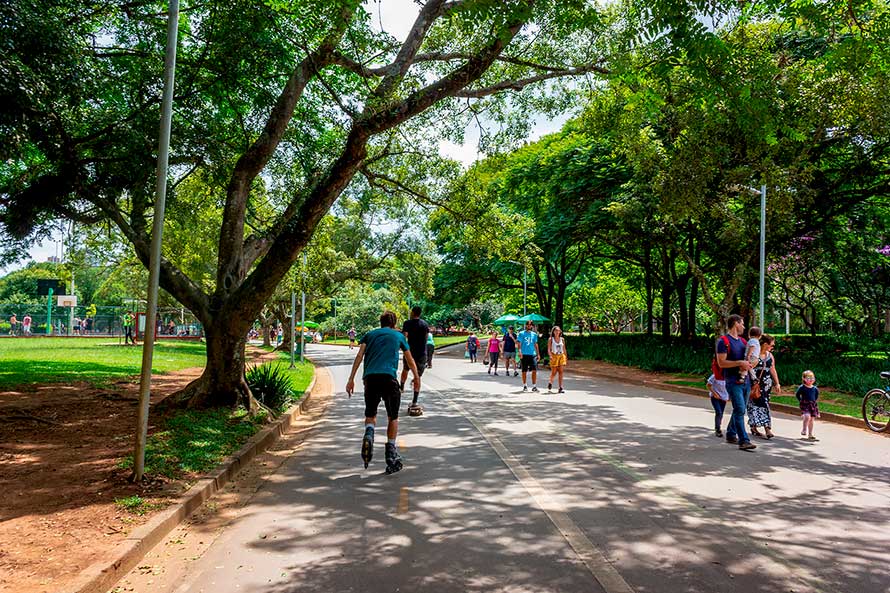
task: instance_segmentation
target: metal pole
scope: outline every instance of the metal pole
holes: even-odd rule
[[[133,480],[138,482],[143,478],[147,435],[153,351],[157,311],[160,258],[166,193],[168,161],[172,120],[172,101],[174,84],[179,12],[179,0],[169,0],[167,38],[161,120],[160,125],[158,160],[156,179],[156,196],[151,245],[146,327],[143,344],[138,416],[134,457],[134,469]]]
[[[306,256],[304,252],[303,257],[303,268],[302,272],[303,282],[301,288],[301,321],[300,344],[301,344],[300,351],[300,359],[301,363],[304,362],[305,339],[303,330],[305,326],[305,276]]]
[[[52,334],[51,311],[52,305],[53,289],[50,287],[48,290],[47,311],[47,315],[46,328],[45,332],[48,336]]]
[[[73,332],[74,308],[72,305],[69,309],[69,322],[67,335],[71,336]],[[71,270],[71,274],[70,295],[75,296],[75,285],[74,270],[72,265]],[[69,248],[71,242],[73,239],[73,231],[74,223],[72,220],[69,225]],[[70,255],[70,247],[68,253],[68,263],[71,264]]]
[[[524,264],[523,285],[523,316],[527,316],[527,268]]]
[[[295,292],[292,288],[291,299],[291,320],[290,327],[291,331],[290,352],[290,367],[291,369],[295,368],[295,351],[296,345],[295,336],[296,338],[295,329]]]
[[[759,299],[759,319],[761,328],[765,327],[764,323],[765,317],[764,313],[765,293],[765,251],[766,229],[766,185],[761,185],[760,242]]]

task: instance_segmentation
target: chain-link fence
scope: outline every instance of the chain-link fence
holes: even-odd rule
[[[126,307],[102,306],[93,307],[79,306],[73,308],[35,304],[0,303],[0,336],[22,336],[26,335],[41,336],[51,335],[66,336],[123,336],[123,317],[131,310],[136,318],[134,326],[139,336],[144,335],[146,319],[145,312]],[[157,337],[191,337],[203,335],[203,327],[191,313],[184,309],[159,309]]]

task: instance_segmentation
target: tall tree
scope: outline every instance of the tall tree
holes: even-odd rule
[[[177,77],[175,133],[171,159],[177,182],[200,169],[212,178],[222,215],[216,240],[216,275],[211,290],[200,285],[167,257],[161,263],[161,286],[194,313],[206,328],[207,364],[203,374],[176,398],[191,406],[250,404],[251,395],[243,377],[246,331],[307,244],[322,217],[360,172],[372,180],[378,166],[402,153],[417,153],[429,143],[430,131],[443,130],[480,109],[509,112],[510,103],[546,105],[548,81],[604,71],[607,60],[608,15],[582,0],[539,1],[429,0],[420,5],[417,18],[403,41],[373,30],[370,15],[358,0],[283,0],[262,4],[238,1],[186,4],[180,24],[182,43]],[[22,238],[46,217],[61,215],[86,222],[113,220],[146,265],[149,257],[148,220],[152,210],[153,148],[160,95],[158,85],[163,27],[156,2],[96,5],[85,1],[18,0],[4,5],[3,100],[9,106],[0,122],[6,163],[0,177],[4,232]],[[268,202],[276,214],[268,220],[258,215]]]

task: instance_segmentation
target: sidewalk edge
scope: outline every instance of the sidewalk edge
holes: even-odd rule
[[[59,593],[105,593],[140,562],[147,552],[160,542],[177,526],[230,481],[241,469],[245,467],[259,454],[263,452],[289,430],[294,421],[304,412],[316,386],[318,372],[322,367],[316,366],[313,378],[302,398],[273,423],[250,438],[240,450],[231,455],[192,486],[176,501],[145,524],[136,529],[104,559],[86,567],[74,582]]]

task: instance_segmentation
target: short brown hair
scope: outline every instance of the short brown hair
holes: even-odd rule
[[[772,335],[768,334],[763,334],[760,340],[763,345],[772,344],[775,342],[775,338]]]
[[[749,336],[753,338],[757,338],[763,335],[762,329],[760,327],[756,326],[752,326],[749,330]]]
[[[386,327],[395,328],[397,321],[397,317],[395,313],[391,311],[387,310],[380,317],[380,327]]]
[[[739,323],[743,322],[743,316],[736,314],[732,314],[727,317],[726,322],[726,326],[727,330],[732,328]]]

